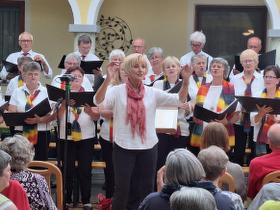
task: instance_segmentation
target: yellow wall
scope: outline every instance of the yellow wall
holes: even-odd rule
[[[30,31],[34,36],[33,50],[41,53],[45,55],[55,74],[58,72],[57,66],[59,62],[62,55],[69,52],[73,51],[73,46],[74,34],[68,31],[69,24],[73,24],[73,18],[71,8],[67,0],[29,0],[30,9],[29,7],[27,15],[30,22],[28,27]]]
[[[107,17],[108,16],[117,16],[123,19],[130,27],[133,38],[140,37],[144,38],[146,41],[147,48],[155,46],[159,46],[163,48],[165,52],[165,55],[174,55],[178,57],[184,54],[186,50],[187,24],[186,20],[187,18],[187,0],[143,0],[139,1],[133,0],[105,0],[101,7],[100,13]]]

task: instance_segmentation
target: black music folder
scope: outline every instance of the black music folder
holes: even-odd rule
[[[37,115],[41,117],[46,115],[47,114],[51,111],[51,108],[48,100],[47,98],[45,99],[35,106],[28,111],[26,112],[10,112],[2,113],[2,115],[7,126],[19,126],[26,125],[26,123],[24,122],[26,118],[31,118]]]
[[[259,107],[266,106],[270,107],[274,110],[269,114],[280,114],[280,99],[262,98],[255,97],[241,96],[235,96],[236,98],[242,106],[247,112],[258,112],[257,106],[255,105],[261,106]]]
[[[224,111],[218,113],[207,109],[202,107],[203,106],[195,105],[194,112],[194,117],[195,117],[206,122],[210,122],[216,120],[220,120],[224,119],[225,116],[230,114],[234,112],[236,109],[238,100],[234,100]]]
[[[70,99],[72,99],[76,101],[75,106],[77,106],[79,107],[84,105],[87,104],[90,106],[95,106],[93,102],[94,92],[92,91],[88,91],[86,92],[70,92]],[[60,99],[65,99],[65,90],[59,88],[46,84],[47,91],[48,93],[49,99],[53,101],[57,101]]]
[[[17,65],[17,64],[12,63],[5,60],[2,60],[3,67],[4,65],[5,67],[7,72],[12,73],[18,73],[19,71]]]
[[[85,71],[85,74],[94,74],[93,71],[95,68],[96,70],[102,66],[103,62],[104,61],[98,60],[100,61],[81,61],[80,67]],[[66,55],[63,55],[59,63],[58,68],[63,69],[65,69],[64,63],[65,61]]]
[[[164,75],[162,75],[156,79],[149,84],[146,84],[146,86],[148,86],[152,87],[156,81],[163,80],[164,79]]]
[[[260,55],[259,56],[259,61],[258,68],[261,70],[266,69],[264,68],[270,65],[275,65],[276,55],[276,50],[272,50],[272,51],[267,52]],[[235,68],[241,72],[243,71],[243,67],[241,63],[240,62],[240,56],[238,55],[239,56],[235,56]]]

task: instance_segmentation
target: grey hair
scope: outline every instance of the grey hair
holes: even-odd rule
[[[22,66],[23,64],[23,63],[27,62],[31,62],[34,60],[30,57],[26,56],[21,56],[23,57],[18,57],[17,60],[17,64],[18,66]]]
[[[3,140],[0,145],[0,149],[1,149],[11,155],[12,159],[11,164],[11,168],[12,170],[17,172],[21,170],[23,170],[27,167],[28,163],[32,161],[34,156],[34,148],[33,146],[24,136],[20,135],[15,135],[12,137],[8,137]]]
[[[85,34],[84,34],[78,37],[78,45],[80,45],[82,43],[88,44],[89,42],[91,45],[92,41],[89,35]]]
[[[224,150],[216,146],[211,146],[207,148],[200,151],[198,155],[198,158],[203,166],[204,169],[206,174],[206,178],[209,180],[213,181],[217,179],[222,173],[226,168],[226,166],[229,160],[227,155],[224,151]]]
[[[0,176],[4,175],[3,174],[4,169],[7,168],[8,164],[10,163],[12,158],[11,157],[9,154],[2,150],[0,150]]]
[[[71,53],[67,54],[67,55],[65,59],[64,64],[69,60],[74,59],[77,61],[78,65],[79,66],[80,66],[81,60],[80,56],[75,53]]]
[[[191,64],[194,64],[197,59],[204,59],[206,63],[207,61],[207,56],[206,56],[202,54],[195,54],[195,55],[191,57]]]
[[[23,67],[23,72],[26,73],[32,71],[40,71],[41,73],[41,67],[39,63],[34,61],[30,61],[32,62],[26,63]]]
[[[153,47],[149,49],[148,50],[146,54],[148,59],[150,60],[155,53],[159,53],[161,56],[162,58],[163,56],[163,52],[162,48],[158,47]]]
[[[111,51],[109,55],[109,62],[111,62],[113,57],[116,57],[125,58],[125,53],[120,49],[115,49]]]
[[[194,187],[191,188],[187,187],[183,187],[178,191],[176,191],[171,195],[170,200],[170,204],[171,210],[213,210],[217,209],[216,204],[215,198],[213,196],[210,192],[202,188],[198,188]]]
[[[190,41],[193,42],[198,42],[203,44],[204,46],[206,42],[206,37],[203,32],[199,31],[196,31],[194,32],[190,35]]]
[[[211,71],[212,65],[215,63],[222,64],[224,68],[224,77],[225,79],[228,75],[230,67],[227,61],[228,60],[223,59],[225,58],[218,57],[217,58],[213,58],[210,64],[210,73]]]
[[[202,165],[198,159],[191,152],[186,149],[177,149],[175,150],[170,152],[167,157],[165,165],[166,167],[166,175],[165,179],[167,180],[165,182],[168,186],[169,184],[174,185],[187,185],[191,183],[193,181],[198,181],[204,177],[205,177],[205,173]]]

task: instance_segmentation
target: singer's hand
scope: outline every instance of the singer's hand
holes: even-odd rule
[[[43,65],[45,63],[44,59],[41,57],[43,56],[37,55],[35,56],[34,57],[34,61],[39,62],[41,62]]]
[[[41,123],[41,118],[37,115],[35,115],[35,116],[31,118],[27,118],[25,119],[25,123],[32,125],[36,124]]]
[[[85,104],[84,109],[85,113],[89,115],[92,119],[96,121],[97,120],[100,118],[100,112],[98,107],[91,107],[87,104]]]
[[[70,99],[69,104],[69,105],[73,107],[74,105],[75,107],[76,101],[74,99]]]

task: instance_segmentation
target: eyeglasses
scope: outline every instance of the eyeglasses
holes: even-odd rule
[[[196,47],[201,47],[202,43],[195,43],[191,42],[191,46]]]
[[[263,78],[269,80],[276,79],[278,77],[272,76],[263,76]]]
[[[18,40],[21,42],[32,42],[32,40]]]

